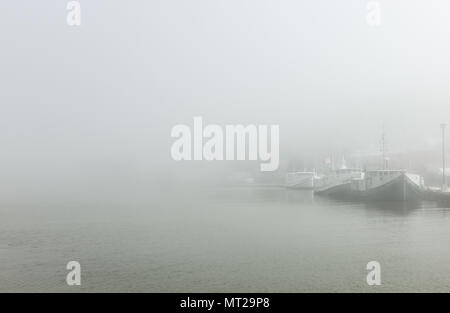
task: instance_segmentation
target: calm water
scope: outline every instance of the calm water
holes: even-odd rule
[[[281,188],[244,187],[208,189],[182,192],[178,189],[146,195],[141,194],[122,196],[120,192],[88,197],[72,195],[74,200],[67,204],[67,197],[50,201],[31,199],[27,202],[4,204],[0,210],[0,291],[107,291],[186,292],[340,292],[450,291],[450,209],[430,206],[372,205],[340,203],[313,197],[311,192],[286,190]],[[80,261],[82,270],[82,287],[69,287],[65,285],[66,263],[71,260]],[[366,285],[366,263],[372,260],[381,262],[382,286],[372,287]]]

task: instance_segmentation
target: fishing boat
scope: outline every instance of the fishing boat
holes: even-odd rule
[[[383,169],[365,171],[361,177],[351,181],[351,197],[356,200],[373,201],[419,201],[425,199],[425,187],[423,177],[417,174],[410,173],[402,169],[389,169],[389,159],[386,153],[386,139],[383,125],[383,131],[381,139],[381,153],[382,157],[381,168]]]
[[[361,179],[363,174],[362,169],[356,168],[348,168],[344,167],[337,170],[332,171],[327,175],[324,176],[321,181],[322,185],[316,187],[314,193],[320,195],[343,199],[348,198],[351,194],[351,186],[353,180]]]
[[[417,174],[408,173],[406,170],[374,170],[364,172],[363,178],[357,179],[353,179],[351,183],[351,195],[355,200],[376,201],[419,201],[424,199],[426,190],[423,177]]]

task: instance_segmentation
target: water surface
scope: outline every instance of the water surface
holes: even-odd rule
[[[118,192],[88,197],[72,197],[77,200],[68,201],[66,196],[48,201],[32,199],[4,204],[0,210],[0,291],[62,292],[69,291],[204,292],[430,292],[450,292],[450,209],[436,207],[430,204],[421,205],[344,203],[316,197],[310,192],[271,187],[179,188],[162,192],[127,194]],[[82,270],[82,286],[70,287],[65,284],[66,264],[72,260],[80,261]],[[366,263],[372,260],[380,261],[382,272],[382,285],[374,287],[366,284]]]

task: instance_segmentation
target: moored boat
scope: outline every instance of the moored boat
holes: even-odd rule
[[[425,189],[423,177],[419,175],[410,173],[404,170],[374,170],[365,172],[363,178],[352,180],[351,185],[351,192],[352,196],[355,200],[376,201],[419,201],[425,199]]]
[[[425,196],[426,200],[432,201],[440,205],[445,206],[450,206],[450,191],[448,190],[442,190],[442,188],[438,188],[428,187],[425,193],[427,195]]]
[[[360,179],[362,176],[362,170],[358,168],[341,168],[333,171],[329,174],[324,176],[321,181],[322,185],[315,188],[314,194],[321,195],[337,198],[345,199],[351,196],[351,184],[354,179]]]

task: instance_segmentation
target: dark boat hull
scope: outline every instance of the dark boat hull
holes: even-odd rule
[[[425,197],[425,193],[423,189],[408,178],[407,175],[404,174],[382,185],[363,191],[359,192],[359,198],[363,200],[370,201],[422,201]]]
[[[337,185],[324,189],[315,191],[314,194],[321,196],[326,196],[332,198],[345,200],[349,199],[349,196],[351,196],[351,184],[349,181],[348,183],[344,183]]]
[[[440,205],[447,207],[450,206],[450,192],[436,191],[428,190],[426,193],[426,200],[433,201]]]

